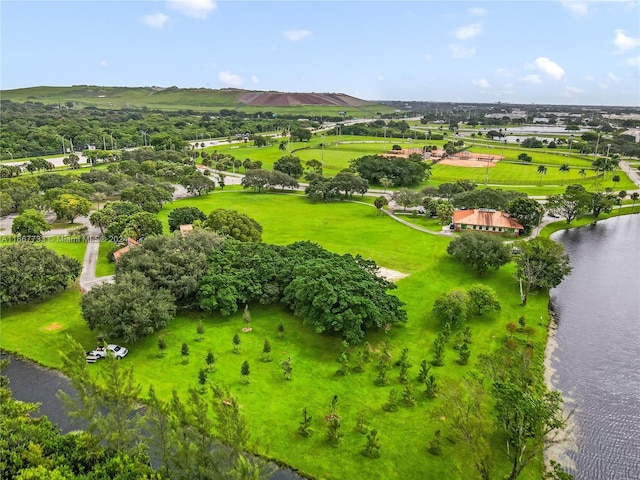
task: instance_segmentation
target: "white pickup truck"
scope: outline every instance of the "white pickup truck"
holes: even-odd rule
[[[127,349],[118,345],[110,344],[105,347],[103,346],[99,346],[95,349],[87,353],[87,362],[91,363],[95,363],[98,359],[105,358],[108,352],[114,355],[118,360],[124,358],[128,353]]]

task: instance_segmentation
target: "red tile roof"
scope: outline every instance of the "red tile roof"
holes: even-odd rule
[[[500,211],[484,209],[472,210],[455,210],[453,217],[453,224],[462,224],[494,227],[511,228],[521,230],[524,228],[519,222],[509,217],[509,215]]]

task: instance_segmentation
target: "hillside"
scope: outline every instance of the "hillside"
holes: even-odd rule
[[[335,114],[349,108],[349,116],[359,116],[356,112],[367,113],[388,112],[390,108],[379,104],[338,93],[300,93],[265,91],[253,91],[237,89],[217,89],[195,88],[183,89],[175,87],[112,87],[78,85],[69,87],[54,87],[46,86],[0,91],[1,99],[17,102],[33,101],[48,104],[62,103],[83,107],[90,106],[101,108],[139,108],[146,107],[151,109],[170,110],[218,111],[222,109],[235,109],[249,113],[268,110],[275,113],[324,114]]]

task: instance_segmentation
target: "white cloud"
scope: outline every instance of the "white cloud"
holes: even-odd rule
[[[523,83],[531,85],[536,85],[542,83],[542,82],[539,76],[535,74],[530,74],[523,77],[521,77],[520,80]]]
[[[487,10],[483,8],[471,8],[466,11],[469,13],[469,14],[477,16],[483,16],[487,14]]]
[[[640,66],[640,56],[636,56],[638,57],[631,57],[627,59],[626,63],[631,66],[636,67]]]
[[[483,78],[476,80],[472,80],[472,84],[481,88],[485,89],[490,88],[490,84],[489,83],[485,78]]]
[[[618,28],[615,32],[615,37],[612,43],[617,47],[619,51],[623,51],[635,48],[640,46],[640,38],[634,38],[626,35],[626,32]]]
[[[584,1],[574,0],[561,0],[561,5],[572,13],[576,15],[582,15],[580,16],[586,15],[590,12],[588,3]]]
[[[308,37],[312,34],[309,30],[295,29],[291,30],[283,31],[282,34],[285,38],[291,41],[298,41]]]
[[[617,83],[619,82],[619,78],[613,73],[612,72],[608,72],[607,77],[609,81],[613,83]]]
[[[571,86],[567,86],[565,89],[565,96],[572,97],[576,95],[580,95],[587,92],[586,91],[586,90]]]
[[[565,74],[565,70],[553,61],[546,57],[538,57],[535,61],[535,68],[541,71],[547,75],[557,80],[561,79]]]
[[[213,12],[216,8],[216,3],[212,0],[167,0],[167,7],[171,10],[177,11],[183,15],[198,19],[206,19],[209,13]]]
[[[495,75],[503,77],[511,77],[512,75],[510,71],[502,67],[499,67],[494,71]]]
[[[244,80],[241,76],[232,73],[228,71],[222,71],[218,73],[218,79],[223,85],[233,87],[239,87],[244,84]]]
[[[468,48],[461,45],[455,44],[448,44],[449,48],[452,54],[452,57],[457,59],[468,58],[474,55],[476,51],[475,47]]]
[[[460,27],[456,29],[455,33],[455,37],[461,40],[467,40],[472,38],[482,33],[482,25],[479,23],[469,25]]]
[[[148,26],[154,28],[162,29],[168,21],[170,17],[163,13],[154,13],[156,14],[151,14],[143,16],[143,22]]]
[[[251,78],[251,82],[254,84],[258,84],[259,82],[259,78],[255,75],[254,74]]]
[[[101,60],[99,64],[100,67],[104,68],[109,66],[108,62],[106,61],[108,60]]]

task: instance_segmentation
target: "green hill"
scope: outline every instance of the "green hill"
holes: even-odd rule
[[[44,86],[0,91],[1,99],[21,103],[30,101],[48,104],[66,104],[73,106],[113,109],[146,107],[151,109],[166,110],[218,111],[222,109],[231,109],[247,112],[270,111],[277,114],[289,113],[303,115],[337,115],[345,111],[347,116],[357,117],[378,113],[388,113],[394,111],[389,107],[339,93],[290,93],[253,91],[237,89],[217,89],[195,88],[184,89],[176,87],[113,87],[76,85],[69,87],[58,87]]]

